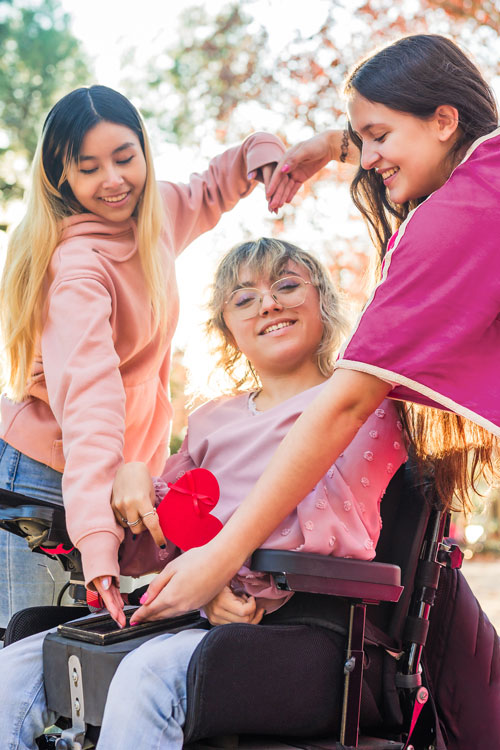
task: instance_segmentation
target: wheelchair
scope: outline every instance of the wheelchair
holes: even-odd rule
[[[443,606],[434,621],[430,616],[434,603],[440,601],[441,589],[452,590],[462,559],[460,549],[446,540],[450,516],[438,507],[431,484],[407,465],[399,470],[389,484],[381,507],[383,526],[373,562],[263,549],[254,552],[251,569],[272,574],[278,588],[295,593],[285,606],[264,617],[261,626],[238,624],[211,627],[193,654],[188,671],[188,710],[184,729],[185,749],[236,748],[243,750],[352,750],[469,750],[500,746],[500,712],[496,711],[490,727],[474,731],[474,742],[460,737],[449,708],[439,706],[440,680],[447,680],[442,658]],[[52,633],[45,638],[44,651],[46,693],[49,707],[61,716],[62,735],[40,738],[39,747],[61,750],[83,750],[97,741],[107,689],[120,660],[147,635],[105,648]],[[86,613],[80,558],[67,536],[62,506],[0,490],[0,527],[24,537],[34,552],[55,556],[68,571],[75,607],[36,607],[13,615],[5,634],[5,646],[21,638],[71,620]],[[487,696],[479,696],[479,701],[500,707],[500,666],[495,674],[490,671]],[[180,627],[200,627],[197,613],[190,613]],[[495,665],[499,664],[498,639],[494,634]],[[180,625],[175,621],[165,621],[165,631]],[[130,597],[136,604],[141,591]],[[248,711],[249,694],[253,710]]]

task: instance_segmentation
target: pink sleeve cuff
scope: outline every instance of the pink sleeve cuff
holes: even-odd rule
[[[111,532],[105,531],[98,531],[87,535],[79,541],[78,548],[81,554],[85,583],[87,587],[94,578],[101,576],[108,575],[112,576],[118,581],[120,573],[118,561],[118,549],[120,544],[120,540],[118,536]]]
[[[285,150],[283,145],[280,140],[276,137],[266,133],[256,134],[256,142],[251,144],[247,153],[247,169],[248,173],[258,170],[264,165],[272,163],[277,163],[280,159]]]

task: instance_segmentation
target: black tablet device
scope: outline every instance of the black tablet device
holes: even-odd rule
[[[200,627],[206,624],[206,620],[201,620],[199,611],[193,611],[176,617],[153,621],[144,622],[137,625],[131,626],[130,621],[138,608],[125,609],[126,625],[121,630],[109,614],[98,615],[64,623],[58,626],[58,633],[66,637],[99,645],[106,645],[145,635],[163,632],[173,632],[195,626],[199,622]]]

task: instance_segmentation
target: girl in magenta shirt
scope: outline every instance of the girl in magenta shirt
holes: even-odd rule
[[[440,408],[433,412],[425,408],[415,414],[409,432],[418,445],[418,455],[436,457],[436,487],[445,504],[467,505],[467,492],[482,467],[494,470],[500,434],[500,299],[498,283],[498,238],[500,231],[500,132],[494,94],[473,62],[450,40],[437,35],[414,35],[399,40],[359,63],[347,80],[348,133],[324,133],[289,150],[278,166],[268,191],[271,209],[290,199],[301,183],[334,158],[348,159],[360,166],[350,190],[367,221],[383,257],[392,233],[397,230],[383,262],[382,276],[339,359],[335,373],[311,405],[301,415],[270,460],[263,475],[217,537],[202,548],[192,550],[171,563],[163,575],[166,586],[162,593],[165,617],[202,605],[212,597],[282,520],[344,450],[364,422],[387,396]]]

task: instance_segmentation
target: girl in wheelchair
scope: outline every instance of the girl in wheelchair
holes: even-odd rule
[[[194,467],[209,468],[220,484],[220,499],[213,513],[225,524],[265,467],[270,455],[299,415],[326,385],[332,372],[335,353],[346,326],[337,295],[325,268],[311,255],[289,243],[265,238],[234,247],[219,263],[212,291],[208,331],[216,337],[220,365],[232,382],[231,392],[201,406],[190,416],[187,436],[179,453],[168,459],[161,477],[151,480],[145,464],[131,463],[120,468],[114,484],[113,511],[124,526],[153,511],[170,483]],[[393,402],[384,401],[363,425],[343,454],[264,543],[264,547],[367,559],[373,558],[380,529],[380,503],[389,480],[407,456],[403,429]],[[192,653],[207,631],[191,630],[174,635],[165,634],[153,638],[121,661],[109,691],[98,747],[102,750],[137,748],[146,740],[148,747],[182,748],[186,704],[186,672]],[[47,710],[43,684],[42,653],[43,633],[9,646],[0,653],[0,723],[3,728],[5,750],[35,748],[35,738],[57,718]],[[278,609],[291,595],[276,589],[267,576],[253,573],[245,565],[223,591],[204,608],[212,625],[232,622],[259,623],[264,614]],[[120,555],[122,572],[137,575],[162,568],[177,551],[158,548],[149,532],[134,534],[127,528]],[[151,585],[134,621],[162,618],[162,572]]]

